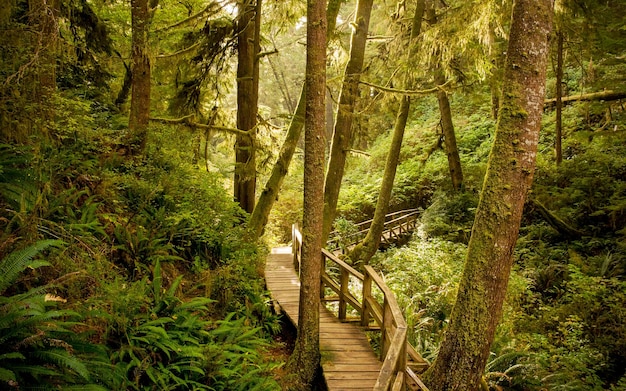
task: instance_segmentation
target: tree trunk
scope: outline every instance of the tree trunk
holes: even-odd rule
[[[266,225],[272,208],[277,198],[284,179],[287,174],[290,163],[300,138],[301,132],[304,125],[306,93],[303,86],[296,109],[289,126],[286,137],[279,153],[278,159],[274,166],[264,189],[261,193],[258,201],[250,218],[249,227],[254,239],[258,239],[261,236]],[[334,30],[341,0],[329,0],[326,13],[327,23],[327,40]]]
[[[356,265],[367,264],[371,258],[376,253],[383,232],[386,215],[392,191],[404,133],[409,113],[410,105],[410,98],[404,95],[401,99],[401,104],[395,122],[392,139],[389,152],[386,161],[385,169],[380,191],[377,200],[376,208],[372,222],[365,238],[350,252],[349,257]]]
[[[255,148],[258,105],[258,61],[257,56],[260,51],[257,25],[260,26],[260,12],[261,0],[257,0],[256,4],[250,1],[242,0],[239,4],[238,40],[237,44],[238,52],[237,81],[237,128],[246,131],[251,131],[246,135],[237,135],[235,145],[235,158],[236,162],[234,178],[234,197],[244,211],[252,214],[255,204],[256,178],[256,167]]]
[[[254,239],[258,239],[261,236],[266,225],[272,208],[277,198],[284,179],[287,174],[290,163],[300,138],[305,118],[305,99],[303,99],[305,92],[304,86],[295,112],[291,120],[286,137],[280,150],[279,155],[268,180],[251,215],[249,223],[249,227]]]
[[[131,102],[129,122],[129,127],[130,133],[128,141],[128,147],[131,154],[140,154],[144,151],[147,140],[147,130],[149,121],[150,113],[151,69],[148,50],[148,35],[150,16],[149,11],[148,0],[131,0],[132,36],[132,73]]]
[[[32,92],[33,100],[37,105],[40,111],[40,116],[44,121],[41,131],[46,132],[49,130],[50,122],[54,120],[54,104],[51,102],[56,91],[56,61],[57,53],[59,4],[58,0],[47,1],[41,0],[33,0],[29,2],[30,14],[29,23],[37,33],[33,47],[34,52],[40,57],[36,67],[34,88]]]
[[[123,64],[125,68],[125,74],[122,86],[120,90],[117,95],[116,99],[114,103],[118,109],[122,110],[122,107],[126,102],[131,91],[132,83],[132,72],[131,67],[124,60]]]
[[[384,225],[389,203],[391,196],[402,145],[403,137],[410,109],[410,97],[405,95],[401,99],[400,105],[394,126],[392,140],[386,161],[385,169],[373,219],[367,234],[363,241],[357,244],[353,250],[349,254],[350,259],[356,264],[367,264],[378,249],[381,237],[384,230]],[[408,57],[409,62],[413,56],[413,51],[414,43],[421,31],[421,26],[425,8],[425,0],[417,0],[416,9],[412,24]],[[405,88],[409,89],[412,87],[408,81],[405,81]],[[406,76],[406,80],[410,79]]]
[[[307,0],[307,56],[305,88],[306,92],[304,202],[302,260],[300,273],[301,281],[299,304],[298,333],[290,365],[291,372],[297,375],[299,389],[310,390],[320,365],[319,332],[321,253],[322,246],[324,169],[325,137],[325,108],[326,68],[326,35],[327,29],[324,2],[312,0]]]
[[[555,94],[556,92],[556,109],[555,134],[555,146],[556,164],[560,165],[562,161],[562,109],[563,105],[562,98],[563,62],[563,32],[559,30],[557,33],[557,51],[556,82]]]
[[[552,0],[516,0],[513,9],[512,23],[503,86],[502,101],[494,142],[470,240],[464,269],[449,325],[436,360],[424,376],[424,380],[431,391],[452,390],[477,390],[488,358],[496,327],[500,318],[512,262],[513,249],[517,239],[524,203],[534,172],[545,87],[547,58],[549,49],[548,42],[553,11]]]
[[[452,185],[454,190],[457,191],[461,189],[463,182],[463,176],[454,127],[452,120],[452,115],[449,101],[447,93],[440,89],[437,93],[438,104],[440,112],[442,131]],[[446,77],[440,63],[434,71],[434,79],[436,84],[443,85],[446,83]],[[433,23],[437,23],[437,16],[434,9],[429,9],[430,19]]]
[[[352,125],[354,108],[358,93],[358,88],[364,60],[365,48],[373,0],[358,0],[357,7],[351,39],[350,57],[346,66],[342,88],[340,95],[335,126],[331,145],[324,190],[324,221],[323,240],[327,239],[334,221],[341,183],[343,176],[347,154],[352,142]]]
[[[444,138],[444,143],[448,161],[449,170],[454,191],[458,191],[462,188],[463,182],[463,174],[456,139],[449,100],[446,92],[442,90],[437,92],[438,103],[441,117],[441,125]],[[436,70],[435,77],[436,84],[443,85],[446,83],[446,79],[441,70]]]

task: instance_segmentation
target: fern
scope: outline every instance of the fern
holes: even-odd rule
[[[40,260],[33,260],[33,258],[50,246],[59,246],[62,242],[55,240],[42,240],[22,250],[13,252],[3,259],[0,263],[0,294],[3,294],[5,290],[9,287],[26,268],[37,268],[43,266],[49,266],[48,262]]]
[[[45,292],[50,287],[45,286],[34,288],[24,293],[0,297],[0,353],[0,388],[11,382],[18,385],[20,389],[50,389],[60,387],[68,389],[103,390],[100,386],[90,383],[90,379],[98,379],[103,384],[116,385],[115,376],[111,376],[112,369],[105,350],[87,342],[84,336],[76,333],[73,328],[79,325],[79,315],[75,312],[56,308],[58,303],[47,299]],[[57,246],[62,242],[46,240],[38,242],[22,250],[12,252],[0,262],[0,291],[4,292],[19,276],[26,268],[47,265],[48,262],[32,260],[43,250],[51,246]]]

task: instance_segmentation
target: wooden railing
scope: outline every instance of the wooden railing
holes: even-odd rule
[[[355,321],[368,330],[379,330],[381,334],[380,347],[380,357],[382,368],[374,388],[377,391],[415,389],[428,390],[414,373],[422,371],[429,365],[407,340],[407,326],[401,310],[394,295],[382,279],[371,266],[364,266],[364,273],[359,272],[324,248],[322,254],[321,287],[321,301],[326,302],[336,302],[336,316],[342,321]],[[301,258],[297,251],[301,249],[302,235],[294,225],[293,234],[294,261],[300,262]],[[348,308],[352,308],[351,312],[349,317]]]
[[[396,243],[402,236],[410,233],[416,228],[417,220],[419,213],[419,209],[409,209],[390,213],[385,216],[385,220],[383,234],[381,237],[381,243],[386,244]],[[373,220],[368,220],[355,224],[357,231],[343,236],[337,231],[331,232],[329,239],[327,243],[327,248],[332,252],[340,249],[342,244],[346,248],[352,247],[364,239],[371,226]]]

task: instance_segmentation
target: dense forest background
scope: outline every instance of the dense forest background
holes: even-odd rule
[[[123,389],[268,390],[285,388],[285,362],[290,352],[281,316],[273,311],[261,274],[269,247],[290,242],[291,225],[303,220],[303,141],[296,137],[295,152],[266,225],[251,230],[255,194],[259,197],[275,166],[288,129],[294,124],[304,78],[306,7],[298,1],[98,0],[13,0],[0,3],[0,384],[2,389]],[[486,387],[501,390],[626,390],[626,110],[626,3],[622,0],[556,1],[544,110],[535,178],[525,208],[504,310],[484,376]],[[406,95],[412,98],[388,210],[421,208],[419,228],[406,245],[376,253],[369,263],[380,271],[403,307],[412,343],[428,361],[435,359],[451,314],[495,131],[512,6],[510,1],[464,2],[454,0],[427,2],[420,40],[409,40],[417,1],[380,1],[373,4],[351,126],[350,143],[338,201],[335,230],[347,237],[356,223],[374,216],[399,105]],[[327,44],[327,134],[329,150],[349,60],[356,2],[338,1],[338,15]],[[448,125],[451,121],[463,176],[451,175]],[[255,91],[255,81],[259,100],[252,105],[236,91]],[[252,63],[245,69],[242,46],[252,46]],[[441,91],[449,99],[449,122],[441,105]],[[260,16],[256,23],[245,16],[250,12]]]

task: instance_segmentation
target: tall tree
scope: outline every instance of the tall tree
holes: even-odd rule
[[[410,96],[404,95],[401,99],[394,126],[392,139],[385,165],[385,169],[373,219],[367,234],[363,241],[357,244],[348,256],[356,263],[368,263],[371,258],[377,251],[384,228],[385,218],[390,200],[400,155],[402,142],[407,122],[410,109]],[[415,41],[420,34],[421,30],[422,21],[425,9],[425,0],[417,0],[415,13],[413,17],[409,47],[406,60],[410,62],[414,55]],[[404,87],[411,88],[409,76],[405,76]]]
[[[325,131],[326,53],[326,35],[327,27],[325,15],[325,1],[315,0],[307,0],[307,54],[305,87],[306,93],[304,203],[302,261],[300,272],[301,280],[299,304],[298,332],[293,355],[290,362],[291,373],[296,374],[300,389],[307,390],[311,388],[320,364],[319,337],[320,285],[323,215],[323,198],[325,150]]]
[[[365,49],[373,0],[358,0],[351,38],[350,55],[344,74],[344,78],[340,94],[338,107],[326,175],[324,191],[324,225],[323,236],[325,241],[328,237],[335,217],[340,188],[345,166],[346,158],[352,142],[352,127],[354,108],[358,93],[358,88],[364,61]]]
[[[255,147],[258,104],[259,66],[258,56],[260,51],[260,24],[262,0],[241,0],[238,4],[239,15],[238,28],[238,40],[237,44],[238,52],[237,81],[237,128],[249,132],[244,135],[237,135],[235,145],[235,157],[236,163],[234,181],[234,197],[245,211],[252,214],[255,203],[256,181],[256,168]]]
[[[545,90],[547,61],[549,49],[548,40],[552,24],[553,0],[516,0],[513,9],[512,24],[505,68],[502,99],[495,137],[477,211],[455,305],[452,312],[450,322],[436,360],[423,377],[430,390],[477,390],[488,358],[496,327],[500,319],[511,267],[513,250],[518,234],[523,208],[533,177]]]
[[[250,217],[249,226],[250,230],[255,238],[260,237],[267,223],[270,212],[276,200],[296,148],[304,125],[305,109],[305,89],[303,88],[300,95],[296,109],[291,120],[277,160],[273,167],[269,178]],[[327,41],[335,28],[336,21],[342,0],[329,0],[326,11],[327,29]]]
[[[131,153],[136,154],[141,153],[145,149],[147,138],[147,131],[150,114],[151,70],[148,43],[148,38],[150,19],[149,0],[131,0],[132,48],[132,74],[131,101],[129,123],[130,136],[129,140],[129,146]]]

